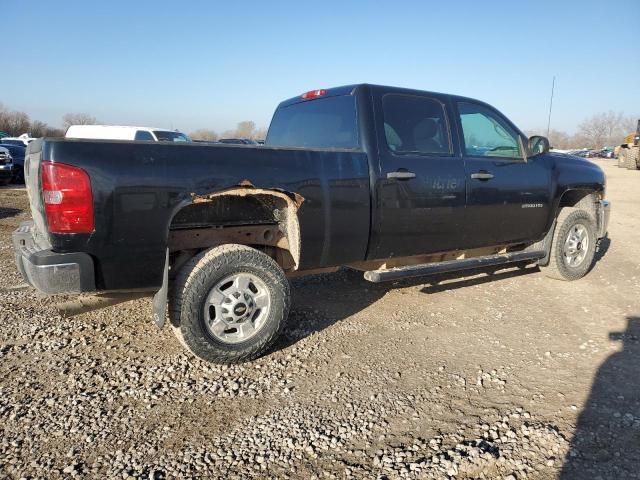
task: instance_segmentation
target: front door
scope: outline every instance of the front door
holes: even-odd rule
[[[527,140],[497,111],[485,105],[471,101],[462,101],[457,104],[459,127],[462,134],[462,144],[467,185],[467,202],[465,225],[469,248],[537,240],[543,237],[550,212],[550,169],[546,155],[538,155],[525,160],[522,150]]]
[[[465,175],[463,162],[453,147],[450,118],[445,100],[426,95],[414,94],[387,93],[379,99],[374,97],[379,153],[379,170],[376,182],[373,214],[372,235],[368,258],[375,259],[407,256],[452,250],[464,245],[463,230],[465,199]]]

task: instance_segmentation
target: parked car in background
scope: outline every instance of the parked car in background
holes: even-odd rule
[[[11,180],[13,176],[13,162],[12,157],[8,149],[0,146],[0,185],[7,185]]]
[[[242,138],[224,138],[226,139],[221,139],[217,142],[223,144],[233,144],[254,145],[259,145],[257,144],[259,143],[252,139]]]
[[[0,140],[3,144],[8,145],[12,145],[26,147],[29,143],[28,139],[24,139],[16,137],[4,137]],[[30,139],[31,141],[35,139]]]
[[[0,147],[8,150],[13,160],[13,175],[12,180],[16,183],[24,183],[24,162],[26,147],[18,145],[12,143],[6,144],[4,143],[4,139],[0,139]]]
[[[177,131],[159,128],[111,125],[71,125],[67,130],[64,138],[87,139],[118,140],[139,141],[158,141],[181,142],[191,142],[191,139],[185,134]]]

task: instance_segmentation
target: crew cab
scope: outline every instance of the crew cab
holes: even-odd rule
[[[545,137],[526,137],[512,122],[492,106],[468,97],[365,84],[311,91],[282,102],[275,111],[264,146],[57,139],[45,139],[30,143],[25,167],[33,220],[22,224],[13,237],[17,265],[28,283],[45,293],[94,292],[146,292],[153,297],[153,316],[160,327],[167,315],[178,338],[192,353],[208,361],[227,363],[247,360],[263,354],[285,328],[290,302],[288,277],[334,270],[342,266],[363,270],[366,280],[378,282],[493,265],[536,262],[549,277],[575,281],[591,269],[597,241],[606,234],[610,205],[605,199],[605,177],[599,166],[571,156],[551,153]]]

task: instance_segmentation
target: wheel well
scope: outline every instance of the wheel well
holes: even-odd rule
[[[192,203],[179,210],[174,216],[169,228],[168,246],[172,259],[172,271],[199,251],[218,245],[232,243],[250,246],[265,252],[274,258],[285,271],[297,270],[300,259],[300,231],[297,211],[303,199],[298,195],[276,190],[258,189],[253,187],[241,186],[212,194],[192,196]]]
[[[589,190],[576,189],[566,191],[561,197],[558,210],[563,207],[574,207],[582,209],[590,213],[596,221],[597,219],[597,204],[600,198],[600,197],[596,192]]]

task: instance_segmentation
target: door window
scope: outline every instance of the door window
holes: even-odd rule
[[[459,102],[458,107],[464,138],[465,154],[469,156],[511,158],[523,158],[517,132],[496,112],[481,105],[467,102]]]
[[[386,140],[389,149],[397,154],[438,155],[451,155],[451,144],[448,125],[443,105],[437,100],[418,96],[401,94],[387,94],[382,99],[383,106],[384,128]]]

